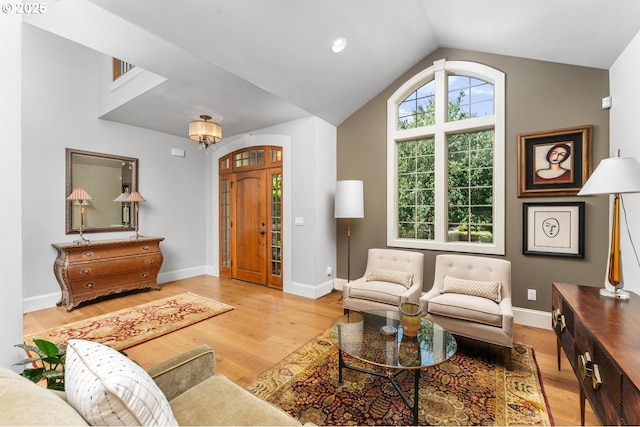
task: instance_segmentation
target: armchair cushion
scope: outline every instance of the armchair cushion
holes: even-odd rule
[[[379,281],[393,283],[401,285],[408,289],[411,287],[413,280],[413,273],[394,270],[372,268],[366,279],[367,282],[372,281]]]
[[[502,327],[502,313],[498,304],[486,298],[464,294],[446,293],[435,297],[429,300],[429,313],[436,315],[459,319],[488,325],[498,327]]]
[[[178,425],[167,399],[148,373],[136,363],[112,348],[95,342],[75,339],[69,341],[67,347],[65,377],[65,389],[68,402],[90,425]]]
[[[485,298],[499,303],[502,299],[501,294],[501,283],[496,281],[489,282],[473,280],[467,280],[445,275],[443,278],[440,289],[441,293],[451,293],[462,294]]]

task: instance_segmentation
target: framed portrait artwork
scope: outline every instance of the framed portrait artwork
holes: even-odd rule
[[[582,187],[590,175],[592,166],[592,125],[586,125],[577,127],[522,134],[518,134],[518,197],[563,196],[575,195]]]
[[[523,255],[537,255],[584,258],[585,202],[556,202],[554,203],[523,203]]]

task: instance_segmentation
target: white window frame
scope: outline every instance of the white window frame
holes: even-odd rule
[[[394,92],[387,102],[387,246],[395,247],[501,255],[505,255],[505,75],[500,71],[482,64],[464,61],[448,61],[441,59],[428,68],[415,75]],[[447,202],[447,190],[446,186],[447,160],[446,147],[448,134],[493,129],[494,133],[493,208],[493,243],[447,242],[447,213],[445,209]],[[435,238],[431,240],[398,238],[398,142],[418,139],[426,137],[435,137]],[[494,87],[494,115],[448,122],[446,108],[448,104],[447,91],[447,77],[449,73],[474,77],[492,83]],[[406,97],[430,80],[435,80],[435,124],[430,126],[400,130],[398,124],[398,107]]]

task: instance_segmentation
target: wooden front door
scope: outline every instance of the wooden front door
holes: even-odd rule
[[[235,173],[235,208],[232,216],[234,217],[232,231],[232,260],[232,274],[234,278],[260,284],[266,284],[266,273],[267,269],[266,254],[266,245],[267,225],[266,174],[265,170]]]
[[[220,159],[219,168],[220,269],[220,275],[272,287],[282,288],[282,238],[283,234],[282,165],[282,147],[261,146],[239,150]]]

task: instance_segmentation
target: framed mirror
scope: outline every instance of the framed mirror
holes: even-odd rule
[[[65,200],[66,235],[79,233],[81,221],[83,233],[119,231],[134,231],[133,203],[124,201],[123,193],[138,191],[138,159],[108,154],[66,148],[66,198],[76,189],[83,189],[92,198],[87,200]],[[80,214],[82,208],[84,214]]]

